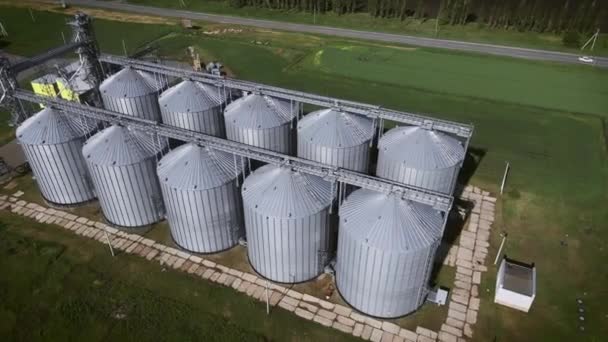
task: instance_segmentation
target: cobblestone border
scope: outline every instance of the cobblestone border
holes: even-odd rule
[[[479,287],[482,273],[487,271],[485,260],[488,253],[490,230],[495,218],[495,208],[496,198],[490,196],[488,192],[468,185],[463,191],[460,198],[474,204],[467,225],[461,232],[458,243],[451,246],[444,261],[445,265],[456,267],[456,273],[454,285],[451,291],[451,298],[448,308],[448,315],[438,334],[439,341],[452,342],[460,341],[463,337],[472,338],[473,334],[472,326],[476,323],[480,304],[479,293]]]
[[[336,304],[271,283],[269,283],[269,304],[274,307],[278,306],[303,318],[363,339],[375,342],[426,342],[433,341],[456,342],[465,341],[465,337],[472,337],[472,326],[476,323],[479,306],[479,286],[481,279],[481,273],[488,270],[484,265],[487,252],[490,227],[494,220],[495,204],[496,200],[486,192],[474,187],[466,187],[461,198],[475,203],[467,229],[462,231],[459,244],[451,247],[445,260],[445,265],[456,266],[456,277],[451,295],[447,318],[440,331],[436,332],[419,326],[413,331],[402,328],[391,322],[378,320],[356,312],[351,308]],[[101,222],[97,222],[62,211],[18,199],[25,193],[18,191],[11,196],[0,196],[0,210],[9,209],[13,213],[34,219],[42,223],[58,225],[79,235],[106,243],[109,236],[112,248],[159,262],[163,266],[173,268],[234,289],[260,301],[266,301],[266,280],[252,274],[232,269],[203,258],[156,242],[138,235],[120,231]]]

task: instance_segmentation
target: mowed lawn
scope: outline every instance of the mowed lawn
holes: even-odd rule
[[[512,166],[494,230],[488,262],[492,262],[503,230],[509,233],[504,251],[512,257],[538,265],[538,296],[531,312],[527,315],[492,304],[496,269],[492,267],[484,277],[481,290],[482,306],[479,321],[475,328],[475,341],[534,341],[581,340],[601,341],[608,333],[608,317],[604,305],[608,300],[605,284],[608,274],[603,262],[608,258],[608,233],[604,228],[608,219],[607,201],[608,175],[604,119],[608,113],[606,98],[606,72],[595,68],[551,64],[422,49],[411,49],[304,35],[253,31],[209,37],[196,33],[185,35],[173,27],[175,34],[160,40],[162,55],[185,58],[184,49],[191,44],[198,48],[204,58],[221,60],[237,77],[311,92],[377,104],[390,108],[429,113],[444,118],[473,123],[477,129],[471,147],[479,163],[467,163],[465,173],[472,174],[472,183],[497,193],[506,160]],[[576,298],[583,298],[585,305],[585,322],[578,321]],[[133,34],[142,35],[145,31],[162,32],[161,28],[140,24]],[[97,30],[102,48],[108,38]]]
[[[6,341],[102,341],[115,340],[150,341],[356,341],[355,338],[296,317],[284,310],[274,309],[267,317],[265,305],[231,289],[206,282],[197,277],[187,275],[131,255],[111,256],[106,246],[95,241],[85,240],[56,226],[40,224],[4,211],[0,213],[0,308],[0,335]]]

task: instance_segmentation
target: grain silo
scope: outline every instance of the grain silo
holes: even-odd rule
[[[158,102],[158,96],[160,92],[166,86],[166,82],[160,77],[156,77],[149,73],[137,70],[128,66],[107,78],[100,86],[100,92],[105,109],[133,116],[151,120],[160,121],[161,117]]]
[[[272,165],[264,165],[245,179],[242,191],[245,222],[248,244],[248,254],[251,265],[260,275],[273,281],[284,283],[295,283],[309,280],[319,275],[328,261],[331,235],[329,208],[331,201],[331,184],[319,177],[294,171],[287,167],[280,167]]]
[[[170,125],[219,137],[225,137],[224,118],[223,119],[222,107],[226,102],[226,95],[217,87],[188,80],[185,80],[168,89],[160,95],[159,100],[163,123]]]
[[[191,251],[201,253],[210,253],[224,250],[236,245],[239,239],[244,233],[241,199],[235,178],[241,173],[240,163],[235,163],[235,157],[231,154],[203,147],[190,143],[181,146],[164,156],[158,164],[158,175],[167,212],[167,218],[174,241],[180,246]]]
[[[453,192],[457,177],[465,156],[465,150],[461,142],[447,134],[418,127],[398,127],[390,130],[382,136],[378,144],[379,153],[378,157],[377,176],[410,185],[448,194]]]
[[[101,207],[106,219],[114,225],[125,227],[136,227],[148,225],[161,220],[164,216],[164,208],[160,189],[156,173],[156,161],[157,155],[166,145],[146,133],[123,126],[113,125],[101,131],[89,139],[85,144],[82,151],[95,186]]]
[[[367,118],[332,109],[323,109],[306,115],[298,124],[298,157],[316,161],[326,164],[366,173],[368,169],[370,142],[374,135],[373,124],[371,120]]]
[[[16,135],[30,165],[43,198],[50,203],[62,205],[72,205],[92,200],[95,196],[93,188],[81,151],[86,135],[95,129],[96,124],[90,120],[47,107],[26,120],[17,128]]]
[[[344,300],[359,311],[375,317],[391,318],[405,315],[414,311],[423,304],[428,293],[428,283],[432,268],[436,250],[440,243],[443,229],[444,220],[441,213],[428,206],[401,199],[398,195],[381,193],[361,188],[350,195],[340,208],[340,223],[336,272],[337,287]]]
[[[224,114],[227,139],[290,155],[293,149],[292,122],[296,116],[299,108],[297,103],[278,99],[256,93],[252,93],[234,101],[225,109]]]

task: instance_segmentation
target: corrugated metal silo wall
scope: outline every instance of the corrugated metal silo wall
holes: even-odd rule
[[[351,170],[360,172],[367,173],[369,162],[369,142],[348,148],[333,148],[322,146],[299,138],[297,146],[298,156],[299,157]]]
[[[190,112],[186,113],[169,111],[163,108],[161,108],[162,119],[163,123],[174,126],[223,138],[227,137],[224,125],[223,111],[221,107],[217,106],[207,111],[199,112]]]
[[[238,239],[244,234],[241,199],[239,191],[234,180],[216,188],[197,191],[176,189],[161,183],[162,192],[167,211],[167,217],[173,238],[177,244],[186,249],[194,252],[207,253],[217,252],[234,246],[238,243]]]
[[[388,253],[368,246],[364,243],[344,234],[340,231],[338,241],[338,252],[336,270],[336,280],[338,289],[343,298],[352,306],[358,310],[371,316],[389,318],[399,317],[415,311],[422,305],[428,292],[427,285],[433,265],[434,256],[438,246],[439,241],[425,249],[418,249],[406,254],[396,253]]]
[[[408,167],[401,162],[396,161],[386,158],[384,151],[380,151],[378,157],[377,172],[377,176],[406,184],[423,188],[447,194],[452,194],[455,182],[460,166],[460,164],[447,168],[435,170],[420,170]]]
[[[286,154],[291,154],[293,150],[293,130],[290,122],[276,127],[264,129],[258,129],[244,128],[236,126],[230,122],[226,120],[226,134],[228,139],[239,142],[258,147]]]
[[[330,229],[328,208],[313,215],[295,219],[268,217],[256,211],[244,204],[245,222],[248,244],[248,255],[253,268],[264,277],[276,282],[287,283],[296,283],[310,280],[322,273],[327,261],[327,257],[330,246]]]
[[[88,166],[94,183],[103,212],[107,220],[116,225],[126,227],[135,227],[147,225],[157,222],[163,219],[165,213],[159,184],[156,174],[156,165],[155,156],[130,165],[118,166],[101,166],[88,162]]]
[[[160,121],[161,119],[160,111],[158,103],[158,94],[154,92],[146,95],[134,97],[126,97],[120,98],[104,95],[102,91],[101,96],[104,104],[104,108],[113,111],[137,117],[156,121]]]
[[[66,143],[50,145],[36,145],[22,144],[22,148],[31,167],[42,195],[46,200],[56,204],[76,204],[88,201],[95,198],[93,187],[81,151],[85,138],[72,140]]]

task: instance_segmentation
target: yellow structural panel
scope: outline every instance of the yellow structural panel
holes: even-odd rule
[[[80,102],[79,94],[70,89],[68,85],[64,82],[64,80],[60,78],[61,79],[57,79],[57,86],[60,97],[64,99],[69,101]]]
[[[55,77],[51,74],[49,74],[34,80],[31,83],[32,88],[34,93],[42,96],[53,97],[57,97],[59,93],[57,86],[55,82]],[[44,104],[40,104],[41,107],[44,108]]]

